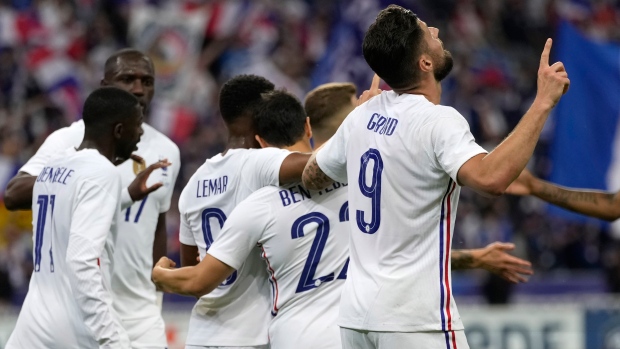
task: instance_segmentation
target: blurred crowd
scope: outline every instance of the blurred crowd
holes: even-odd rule
[[[168,220],[168,251],[173,258],[179,250],[177,198],[188,178],[204,160],[222,150],[226,137],[226,130],[218,115],[217,99],[220,86],[230,77],[240,73],[252,73],[264,76],[302,99],[305,93],[318,84],[330,81],[353,81],[362,91],[369,83],[372,73],[359,57],[362,34],[378,11],[390,3],[377,0],[229,0],[159,0],[0,0],[0,188],[4,189],[8,181],[51,132],[78,119],[84,96],[99,84],[105,59],[117,49],[132,46],[147,52],[156,65],[156,95],[147,121],[174,140],[181,150],[182,167]],[[478,142],[490,150],[499,143],[517,123],[535,97],[538,60],[545,39],[552,36],[560,20],[569,20],[595,40],[620,42],[620,2],[612,0],[403,0],[394,2],[410,8],[428,23],[440,29],[440,37],[455,59],[455,70],[443,84],[443,103],[454,107],[466,117]],[[488,199],[463,189],[453,248],[476,248],[494,241],[514,241],[518,247],[517,254],[532,261],[536,273],[542,275],[560,270],[591,270],[608,276],[607,291],[620,292],[620,262],[614,240],[608,235],[606,226],[595,219],[584,225],[549,216],[541,202],[535,199],[507,197]],[[0,206],[0,301],[19,303],[25,292],[31,270],[31,218],[28,212],[9,212]],[[551,123],[541,139],[532,162],[533,171],[544,178],[548,173]]]

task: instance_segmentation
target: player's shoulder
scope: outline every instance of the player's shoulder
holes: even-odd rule
[[[68,141],[79,138],[80,143],[83,138],[85,129],[84,123],[82,119],[74,122],[70,125],[65,127],[60,128],[56,130],[50,134],[49,138],[54,138],[58,140]]]
[[[69,148],[56,156],[48,162],[48,166],[53,167],[66,167],[68,172],[73,170],[74,175],[82,181],[92,181],[97,183],[120,182],[120,173],[116,167],[109,160],[94,149],[88,149],[76,150],[73,148]]]
[[[180,153],[179,147],[168,137],[153,127],[143,122],[142,126],[144,133],[143,138],[148,139],[155,144],[160,151],[166,151],[170,153],[170,155],[179,155]]]
[[[252,193],[239,204],[242,206],[250,209],[260,207],[268,208],[273,206],[277,199],[279,191],[283,190],[283,188],[275,186],[267,186],[257,190]]]

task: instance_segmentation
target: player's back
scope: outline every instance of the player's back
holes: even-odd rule
[[[341,347],[337,318],[342,287],[347,276],[349,233],[348,221],[349,215],[346,184],[336,183],[321,191],[308,191],[298,184],[281,187],[267,187],[256,192],[240,205],[234,219],[249,217],[264,229],[258,241],[267,266],[272,291],[271,322],[269,332],[271,348],[277,349],[294,348],[325,348],[336,349]]]
[[[280,165],[289,152],[273,148],[265,149],[236,149],[228,150],[225,155],[219,154],[207,160],[189,180],[179,199],[179,208],[181,215],[180,241],[184,244],[197,246],[202,260],[210,246],[217,238],[224,223],[237,204],[246,198],[253,192],[267,185],[277,184]],[[186,343],[190,345],[213,346],[249,346],[266,344],[268,340],[267,335],[269,300],[269,289],[265,271],[258,250],[220,286],[211,293],[200,298],[193,309]]]
[[[471,157],[485,151],[474,142],[465,119],[452,108],[432,104],[422,95],[401,94],[385,92],[354,110],[345,121],[338,133],[345,134],[346,170],[348,179],[351,219],[351,264],[356,266],[349,274],[344,293],[340,325],[350,328],[375,331],[421,331],[461,329],[460,317],[451,296],[450,267],[449,263],[451,239],[460,188],[455,182],[459,167]]]
[[[84,323],[84,317],[78,305],[72,284],[83,280],[72,280],[75,270],[70,270],[81,263],[70,264],[80,258],[82,251],[79,244],[74,244],[72,250],[68,250],[73,220],[88,220],[89,217],[73,215],[78,197],[86,197],[94,194],[88,187],[100,184],[113,191],[109,195],[118,197],[120,193],[120,179],[113,165],[95,150],[89,149],[78,151],[71,148],[59,154],[47,163],[37,178],[33,190],[33,259],[34,269],[31,279],[28,293],[19,316],[18,323],[6,348],[93,348],[99,346],[93,335]],[[114,226],[105,228],[111,230],[102,256],[101,265],[104,272],[103,287],[109,291],[109,275],[114,236]],[[111,308],[111,297],[102,300]],[[81,200],[83,205],[88,205],[88,200]],[[99,207],[89,207],[91,211]]]

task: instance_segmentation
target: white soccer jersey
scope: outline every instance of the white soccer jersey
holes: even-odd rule
[[[274,148],[264,149],[231,149],[223,156],[219,154],[207,160],[190,179],[179,198],[179,210],[181,214],[180,242],[186,245],[194,245],[198,247],[202,260],[213,241],[217,241],[222,226],[236,205],[255,191],[265,186],[278,184],[280,166],[290,152]],[[267,330],[269,319],[269,288],[265,271],[260,257],[257,253],[250,256],[243,265],[220,286],[211,293],[200,298],[196,304],[191,314],[186,344],[197,346],[256,346],[268,344]]]
[[[351,263],[342,298],[339,324],[343,327],[362,330],[406,332],[446,330],[458,330],[463,328],[451,291],[451,241],[460,190],[456,180],[459,169],[469,158],[486,151],[476,144],[465,119],[453,108],[433,104],[421,95],[401,94],[391,91],[383,93],[358,107],[348,116],[335,135],[317,154],[317,163],[327,175],[338,181],[348,181],[351,218]]]
[[[283,187],[268,187],[257,191],[237,206],[231,215],[218,239],[207,253],[234,268],[239,268],[249,255],[256,255],[259,249],[266,262],[272,289],[272,303],[271,312],[273,316],[269,331],[271,349],[340,349],[341,343],[337,321],[342,287],[347,276],[349,232],[348,220],[349,216],[346,185],[335,183],[323,191],[309,191],[298,185]]]
[[[116,233],[114,225],[115,217],[119,212],[119,200],[121,189],[121,178],[116,168],[95,149],[77,150],[69,148],[47,163],[36,180],[33,191],[33,259],[34,269],[26,298],[21,310],[16,326],[5,348],[76,348],[129,348],[129,340],[114,313],[110,291],[109,274],[105,269],[110,267]]]
[[[154,235],[160,213],[164,213],[169,209],[171,198],[180,167],[180,155],[178,147],[168,138],[150,126],[142,123],[144,132],[138,145],[138,150],[134,152],[145,160],[145,164],[140,164],[130,159],[118,167],[122,180],[122,185],[125,189],[135,178],[136,174],[147,166],[160,160],[166,158],[173,164],[168,168],[155,170],[150,176],[147,182],[149,186],[157,182],[163,182],[164,186],[146,197],[121,211],[117,223],[121,238],[116,242],[115,261],[115,269],[112,276],[112,283],[115,308],[127,329],[134,348],[166,347],[165,328],[160,308],[157,304],[155,285],[151,282],[152,258]],[[54,154],[70,147],[77,147],[81,144],[84,134],[84,122],[80,120],[65,128],[59,129],[50,135],[32,158],[19,170],[37,176],[41,171],[45,162]]]

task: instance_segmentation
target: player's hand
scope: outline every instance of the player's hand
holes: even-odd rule
[[[554,107],[557,103],[563,94],[567,92],[570,85],[570,81],[568,75],[562,62],[556,62],[550,66],[549,63],[549,57],[552,45],[552,39],[547,39],[545,46],[541,55],[540,63],[538,72],[537,87],[538,89],[536,98],[549,107]]]
[[[171,292],[165,286],[162,282],[165,271],[165,269],[172,269],[176,266],[175,262],[164,256],[163,255],[153,268],[151,278],[156,287],[157,290],[167,292]]]
[[[513,195],[523,196],[532,195],[533,189],[533,183],[535,178],[528,169],[524,169],[517,179],[514,180],[506,190],[505,193]]]
[[[131,198],[134,202],[141,200],[149,194],[153,192],[163,186],[163,183],[160,182],[156,183],[149,187],[147,187],[146,183],[150,175],[154,170],[170,166],[172,164],[166,159],[157,162],[149,166],[144,170],[137,174],[136,178],[132,181],[128,187],[128,191]],[[143,161],[139,156],[138,158]]]
[[[365,90],[360,96],[357,101],[356,106],[358,106],[364,103],[373,97],[381,93],[382,91],[383,90],[379,89],[380,80],[379,75],[375,74],[372,80],[372,82],[369,90]]]
[[[482,249],[477,259],[477,263],[479,263],[480,267],[501,277],[513,283],[527,282],[525,275],[532,275],[533,273],[530,262],[511,255],[507,252],[514,250],[515,245],[511,243],[507,243],[495,242]]]
[[[176,265],[176,263],[172,260],[166,257],[166,256],[162,256],[156,264],[155,267],[160,267],[166,269],[171,269],[175,267]]]

